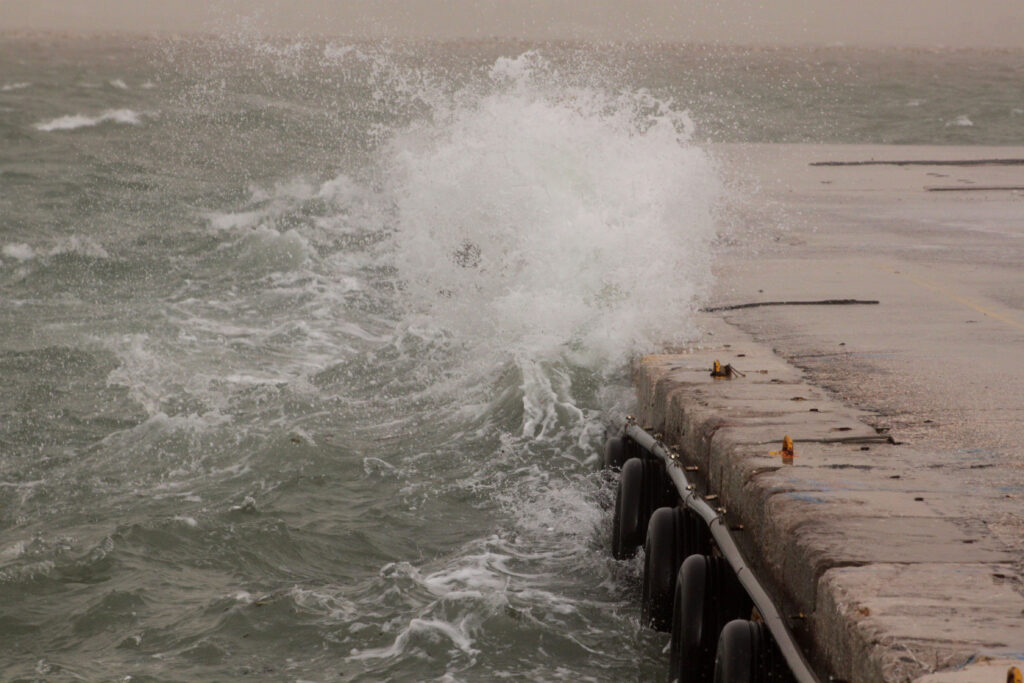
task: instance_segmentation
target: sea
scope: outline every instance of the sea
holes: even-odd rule
[[[714,260],[724,242],[759,238],[729,219],[733,193],[714,151],[723,142],[1017,145],[1024,142],[1024,51],[863,49],[851,47],[757,48],[699,45],[261,38],[240,34],[151,37],[0,33],[0,680],[14,681],[658,680],[664,676],[667,637],[639,625],[640,561],[614,561],[609,546],[613,478],[596,467],[604,438],[634,409],[629,364],[639,356],[695,339],[694,311],[708,300]]]

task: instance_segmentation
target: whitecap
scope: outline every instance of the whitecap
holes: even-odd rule
[[[34,124],[35,129],[46,132],[70,130],[96,126],[106,122],[131,125],[139,125],[141,121],[141,114],[130,109],[105,110],[100,115],[91,117],[79,114],[64,116]]]
[[[973,127],[974,124],[967,115],[959,115],[955,120],[946,122],[946,127]]]
[[[127,90],[128,87],[124,80],[120,79],[113,79],[107,82],[113,87],[118,89]]]
[[[2,252],[4,256],[23,262],[31,259],[35,257],[35,252],[32,247],[27,244],[21,243],[12,243],[4,246]]]
[[[17,82],[0,86],[0,92],[5,92],[23,89],[27,88],[31,86],[31,82]]]
[[[412,637],[419,636],[435,641],[444,638],[448,640],[456,647],[471,658],[476,655],[478,651],[472,648],[473,641],[467,632],[465,619],[456,625],[437,619],[413,618],[405,630],[400,632],[393,643],[389,646],[360,651],[356,650],[351,653],[349,659],[354,660],[377,659],[387,659],[401,654],[404,650]]]
[[[17,541],[0,551],[0,561],[10,561],[19,557],[25,554],[27,543],[24,541]]]
[[[359,614],[359,609],[354,603],[342,596],[339,588],[332,586],[321,587],[315,590],[294,586],[286,592],[299,608],[321,614],[326,621],[336,623],[347,623]],[[352,625],[348,624],[350,629]]]
[[[265,212],[257,210],[251,211],[231,213],[222,213],[212,212],[204,216],[213,230],[218,232],[235,230],[241,228],[250,228],[256,225],[264,217]]]
[[[236,512],[253,513],[257,512],[257,505],[255,499],[251,496],[246,496],[241,504],[236,505],[229,507],[229,512]]]
[[[361,194],[364,190],[347,175],[342,174],[322,184],[317,192],[316,196],[333,202],[339,204],[348,203]]]
[[[363,457],[363,464],[364,472],[369,476],[377,474],[386,474],[390,476],[397,471],[396,467],[380,458],[374,457]]]
[[[83,237],[76,234],[62,239],[50,250],[49,255],[73,254],[96,259],[105,259],[109,258],[109,254],[100,244],[90,237]]]
[[[296,268],[310,258],[313,253],[311,245],[296,229],[289,229],[283,233],[266,226],[260,226],[248,234],[242,241],[242,252],[240,256],[240,263],[254,270],[288,270]]]
[[[19,583],[33,580],[40,577],[49,575],[57,565],[51,560],[44,560],[17,566],[5,567],[0,573],[0,584]]]
[[[275,183],[271,189],[254,185],[250,187],[252,201],[258,202],[283,199],[304,201],[316,196],[317,189],[307,180],[298,177]]]

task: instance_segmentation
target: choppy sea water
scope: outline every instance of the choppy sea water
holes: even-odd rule
[[[263,42],[238,36],[169,40],[11,36],[0,38],[0,630],[0,679],[232,680],[246,675],[269,680],[648,679],[662,675],[665,638],[639,627],[638,565],[610,560],[607,544],[610,484],[594,467],[607,424],[631,409],[629,359],[694,334],[688,318],[707,290],[716,241],[731,229],[723,211],[730,197],[707,141],[1020,143],[1024,116],[1024,53],[773,50],[470,43]]]

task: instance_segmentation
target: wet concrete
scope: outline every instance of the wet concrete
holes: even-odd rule
[[[774,300],[853,298],[880,300],[877,306],[763,307],[704,315],[702,347],[684,354],[647,357],[638,367],[639,418],[679,444],[743,531],[765,574],[824,670],[844,680],[1003,680],[1006,663],[1024,657],[1024,598],[1020,573],[1024,554],[1024,224],[1024,193],[1015,191],[929,192],[934,186],[1020,186],[1024,167],[999,165],[811,166],[814,161],[1023,158],[1024,149],[766,145],[721,147],[714,150],[742,200],[725,215],[737,227],[717,260],[718,284],[711,303],[719,305]],[[707,373],[715,359],[747,372],[731,380],[715,380]],[[790,465],[774,455],[785,433],[796,439],[796,457]],[[878,443],[888,434],[899,444]]]

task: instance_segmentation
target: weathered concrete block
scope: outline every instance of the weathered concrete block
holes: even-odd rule
[[[999,668],[967,667],[971,672],[924,676],[921,680],[936,682],[985,680],[1002,681],[1012,660],[1024,656],[1019,647],[1024,640],[1024,599],[1010,578],[1015,573],[1012,564],[960,563],[953,565],[937,563],[877,564],[831,569],[820,578],[822,602],[814,617],[814,628],[833,636],[822,645],[853,681],[869,680],[908,681],[932,672],[965,665],[974,660],[994,658],[1000,661]],[[992,678],[978,678],[982,672]]]
[[[696,465],[709,494],[716,494],[730,524],[743,525],[743,546],[755,549],[757,558],[750,558],[781,601],[809,616],[813,648],[837,677],[850,681],[910,680],[933,670],[963,665],[973,654],[992,653],[1005,657],[1013,646],[1024,653],[1024,599],[1011,582],[993,583],[997,569],[1019,561],[980,521],[965,514],[964,496],[970,488],[937,473],[930,454],[882,442],[875,429],[866,423],[872,414],[848,408],[802,380],[800,372],[719,319],[708,319],[717,340],[732,340],[678,355],[645,357],[637,366],[638,420]],[[748,376],[721,380],[709,377],[713,361],[736,363]],[[790,463],[773,454],[787,434],[795,440],[796,456]],[[997,615],[987,626],[981,614]]]

